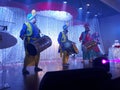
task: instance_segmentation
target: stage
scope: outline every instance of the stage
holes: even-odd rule
[[[39,63],[39,67],[43,69],[43,71],[36,73],[34,71],[34,67],[32,66],[27,68],[30,72],[30,74],[25,76],[23,75],[22,74],[22,67],[23,63],[9,63],[2,66],[1,64],[0,69],[0,85],[8,84],[7,88],[8,87],[10,87],[6,89],[9,90],[38,90],[38,88],[42,79],[46,72],[55,71],[70,70],[77,69],[92,68],[92,63],[89,63],[87,60],[85,63],[81,63],[81,58],[73,58],[71,57],[69,61],[69,65],[70,64],[68,68],[64,68],[62,67],[62,63],[60,59],[51,60],[47,59],[49,60],[41,60]],[[119,77],[120,77],[120,62],[110,62],[110,71],[109,71],[112,75],[112,79]],[[1,87],[3,87],[2,85]]]

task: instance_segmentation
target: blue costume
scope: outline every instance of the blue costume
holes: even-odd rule
[[[68,27],[69,26],[65,25],[63,27],[63,31],[59,33],[58,40],[59,46],[59,50],[58,50],[60,54],[60,56],[62,59],[63,66],[68,66],[68,62],[69,56],[68,52],[66,51],[63,44],[68,41],[68,35],[67,37],[68,29],[67,31]]]
[[[20,37],[23,41],[24,40],[25,55],[24,62],[24,66],[22,72],[23,70],[23,74],[29,74],[29,73],[26,69],[27,65],[30,65],[31,63],[35,65],[34,71],[35,69],[36,73],[38,71],[42,71],[42,69],[38,68],[38,66],[40,55],[38,52],[37,55],[33,56],[29,55],[28,51],[27,50],[27,46],[30,42],[31,43],[40,38],[40,31],[35,24],[36,23],[36,19],[35,16],[31,15],[33,14],[28,14],[28,17],[27,17],[29,21],[23,24],[23,26],[20,32]]]

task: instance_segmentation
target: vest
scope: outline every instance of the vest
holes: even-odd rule
[[[61,42],[66,42],[67,37],[64,33],[63,31],[62,34]]]
[[[31,36],[32,34],[33,33],[31,24],[28,22],[24,23],[26,24],[27,28],[26,36]]]

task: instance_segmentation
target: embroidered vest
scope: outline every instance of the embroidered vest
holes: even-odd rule
[[[64,33],[63,31],[62,34],[61,42],[66,42],[67,38],[67,37]]]
[[[31,36],[33,32],[32,31],[32,27],[29,22],[24,23],[26,24],[27,28],[26,36]]]

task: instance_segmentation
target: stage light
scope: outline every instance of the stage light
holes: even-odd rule
[[[99,58],[95,58],[93,61],[93,68],[101,68],[107,71],[108,73],[110,69],[110,64],[108,59],[105,57],[97,57]]]
[[[102,60],[102,64],[106,64],[108,61],[104,59]]]
[[[97,17],[99,15],[95,14],[94,16]]]
[[[87,4],[85,5],[89,7],[90,5],[91,4]]]
[[[66,1],[62,2],[65,4],[68,2]]]
[[[37,12],[37,15],[44,16],[52,18],[63,21],[68,21],[72,19],[73,18],[71,14],[65,11],[60,11],[48,10],[44,10],[46,11],[41,11]]]
[[[91,11],[87,11],[87,14],[91,13],[89,12]]]
[[[67,3],[67,1],[63,1],[62,10],[65,11],[66,11]]]
[[[82,20],[83,16],[82,18],[83,14],[83,9],[84,8],[80,7],[78,9],[79,17],[78,15],[79,20]]]
[[[82,10],[82,7],[80,7],[79,10]]]
[[[114,60],[109,60],[109,62],[120,62],[120,59],[112,59]]]

